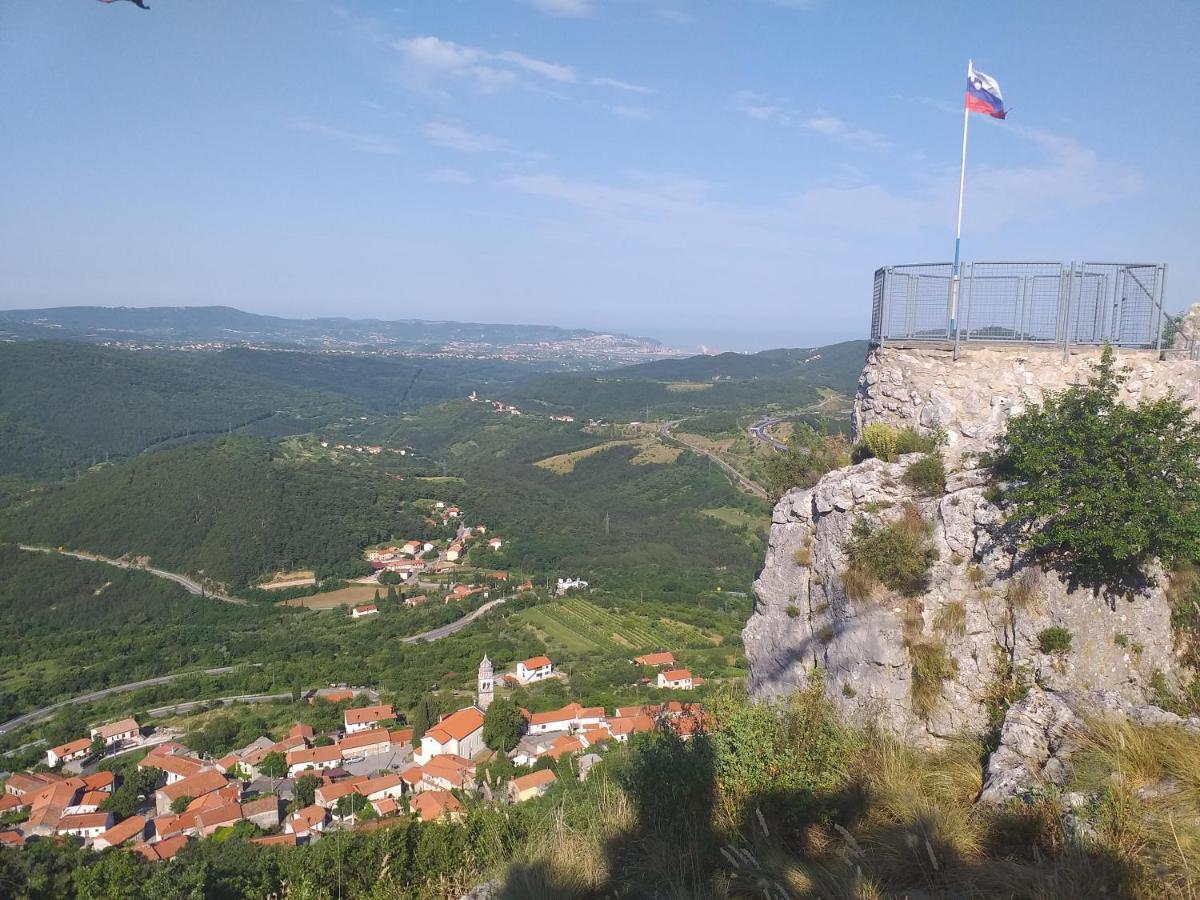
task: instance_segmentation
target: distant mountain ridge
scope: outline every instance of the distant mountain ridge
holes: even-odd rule
[[[0,337],[73,339],[77,340],[254,343],[312,346],[344,345],[426,347],[459,343],[501,346],[559,341],[579,341],[609,337],[665,350],[656,339],[546,325],[495,324],[413,319],[390,320],[335,317],[289,318],[251,313],[228,306],[130,307],[71,306],[54,308],[0,310]]]

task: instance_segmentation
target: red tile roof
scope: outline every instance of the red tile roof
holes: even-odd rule
[[[545,769],[512,779],[511,785],[519,792],[523,792],[532,788],[553,783],[557,780],[554,771]]]
[[[349,709],[345,711],[345,722],[346,726],[373,723],[385,719],[391,719],[396,716],[392,705],[378,705],[374,706]]]
[[[647,666],[653,666],[674,665],[675,661],[672,652],[657,652],[635,657],[635,663]]]
[[[170,859],[180,851],[188,843],[188,838],[183,835],[176,835],[153,844],[143,843],[137,845],[132,849],[150,861],[164,861]]]
[[[91,775],[84,776],[83,780],[85,788],[89,790],[96,791],[111,792],[115,783],[115,777],[113,773],[109,771],[99,771]]]
[[[185,778],[158,789],[170,803],[182,796],[197,798],[223,787],[227,784],[226,778],[220,773],[214,770],[208,770]]]
[[[80,739],[62,744],[51,749],[51,753],[60,758],[86,750],[89,748],[92,742],[90,738],[80,738]]]
[[[546,666],[551,665],[550,659],[544,655],[540,655],[524,660],[523,664],[526,669],[537,669]]]
[[[472,706],[457,711],[440,720],[438,724],[429,730],[428,735],[444,745],[450,740],[462,740],[483,726],[484,714],[477,708]]]
[[[133,815],[105,831],[100,837],[110,846],[116,846],[132,838],[143,834],[147,821],[145,817],[140,815]]]
[[[455,812],[461,809],[461,804],[456,797],[448,791],[440,790],[431,790],[417,794],[411,802],[411,807],[423,821],[433,821],[439,819],[446,812]]]

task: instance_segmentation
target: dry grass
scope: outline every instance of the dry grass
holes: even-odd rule
[[[1007,589],[1006,597],[1009,605],[1014,611],[1030,611],[1036,613],[1041,606],[1043,579],[1042,573],[1037,569],[1027,568],[1011,581]]]
[[[957,662],[947,654],[943,642],[923,637],[908,642],[907,647],[911,664],[911,699],[913,711],[923,720],[930,718],[941,700],[941,690],[944,682],[953,678],[957,671]]]
[[[812,551],[807,547],[803,546],[796,549],[793,556],[796,565],[803,567],[810,567],[812,563]]]
[[[877,588],[879,583],[871,573],[861,568],[850,566],[843,572],[841,577],[842,587],[847,597],[853,600],[860,601],[869,599]]]
[[[946,637],[959,637],[966,633],[966,605],[960,601],[948,601],[937,612],[934,619],[934,629]]]

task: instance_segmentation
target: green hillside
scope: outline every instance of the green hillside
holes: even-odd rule
[[[113,457],[132,456],[148,448],[229,432],[276,436],[307,432],[335,422],[359,422],[364,415],[395,412],[512,382],[532,371],[526,366],[507,362],[448,359],[427,360],[239,349],[216,353],[156,353],[127,351],[64,341],[0,343],[0,477],[56,478]]]
[[[755,354],[730,353],[651,362],[598,373],[558,373],[531,378],[506,391],[502,398],[535,412],[566,412],[580,417],[621,420],[640,419],[671,419],[719,411],[730,411],[743,415],[754,412],[793,411],[819,402],[828,390],[848,397],[853,395],[866,352],[866,342],[852,341],[821,348],[790,350],[773,350]]]
[[[331,574],[359,560],[362,546],[397,533],[419,533],[424,517],[406,503],[421,492],[417,482],[401,482],[371,462],[341,463],[325,458],[310,459],[264,439],[233,437],[166,451],[92,473],[77,481],[37,491],[0,515],[0,533],[5,539],[86,549],[110,556],[147,555],[162,568],[201,574],[236,588],[267,572],[296,567],[323,569]]]

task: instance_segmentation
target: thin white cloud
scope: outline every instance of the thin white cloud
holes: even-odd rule
[[[453,184],[460,185],[469,185],[475,182],[475,178],[468,173],[459,169],[441,168],[428,173],[426,176],[427,180],[437,183]]]
[[[864,129],[854,128],[840,118],[819,111],[818,114],[807,119],[804,123],[804,127],[807,131],[842,141],[876,149],[885,149],[891,144],[879,133]]]
[[[523,4],[550,15],[563,18],[584,18],[592,15],[595,11],[594,3],[590,0],[518,0]]]
[[[453,123],[434,121],[426,124],[422,130],[426,138],[435,145],[468,153],[488,153],[511,150],[512,146],[508,141],[489,135],[474,132]]]
[[[654,93],[653,89],[645,86],[609,77],[593,77],[590,82],[593,86],[613,88],[614,89],[631,93],[644,94],[649,94]]]
[[[736,93],[733,97],[733,104],[735,109],[753,119],[760,121],[767,121],[785,125],[790,124],[794,121],[795,113],[790,107],[790,102],[785,98],[771,98],[750,90],[744,90]]]
[[[428,90],[440,79],[452,78],[467,82],[483,93],[492,93],[518,83],[518,72],[527,72],[556,82],[576,82],[577,76],[572,67],[541,60],[516,51],[491,52],[480,48],[459,44],[430,34],[396,39],[392,43],[403,57],[409,72],[408,82],[410,86]]]
[[[652,118],[653,114],[648,108],[641,106],[619,105],[611,105],[606,108],[615,115],[625,118],[637,120],[648,120]]]
[[[287,120],[284,125],[293,130],[314,135],[343,144],[359,152],[381,155],[400,155],[403,151],[402,145],[394,139],[377,134],[349,131],[310,120],[301,118]]]
[[[690,24],[696,21],[695,16],[681,10],[670,8],[661,8],[656,11],[656,15],[659,20],[673,24]]]

